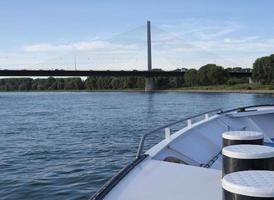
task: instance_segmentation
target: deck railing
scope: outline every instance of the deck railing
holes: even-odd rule
[[[188,126],[191,125],[191,119],[192,119],[205,115],[205,119],[209,118],[208,117],[208,114],[212,113],[219,114],[224,114],[235,111],[244,112],[248,109],[259,107],[265,107],[274,106],[274,104],[263,104],[259,105],[254,105],[242,107],[240,107],[228,110],[223,111],[221,108],[212,110],[195,115],[181,119],[177,121],[171,123],[158,128],[143,135],[139,143],[138,150],[136,156],[137,158],[141,156],[143,152],[144,146],[145,141],[147,137],[153,134],[165,129],[166,137],[169,137],[170,135],[170,127],[176,124],[187,121]]]
[[[187,122],[188,126],[191,126],[191,119],[194,119],[203,115],[205,115],[205,119],[207,119],[209,118],[209,114],[213,113],[217,114],[218,113],[222,113],[222,109],[218,108],[220,109],[216,109],[208,111],[191,116],[184,118],[174,122],[168,124],[160,127],[143,135],[142,136],[139,143],[138,150],[136,156],[137,158],[141,156],[143,153],[144,146],[146,138],[151,135],[157,133],[162,130],[165,130],[166,137],[169,137],[170,135],[170,127],[171,127],[179,123],[183,122]]]

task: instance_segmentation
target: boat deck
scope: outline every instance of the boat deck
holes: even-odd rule
[[[164,200],[168,199],[177,200],[187,199],[196,200],[206,199],[215,200],[219,200],[222,198],[221,177],[221,170],[208,169],[186,165],[167,162],[149,159],[144,161],[132,170],[130,174],[119,183],[119,187],[116,187],[103,199],[108,200],[136,200],[147,199]]]
[[[187,126],[171,134],[165,128],[165,139],[154,146],[145,153],[146,157],[133,165],[127,170],[104,186],[101,191],[96,194],[92,200],[164,200],[168,199],[177,200],[187,199],[196,200],[206,199],[213,200],[218,200],[222,199],[222,186],[221,182],[222,166],[222,158],[221,154],[222,146],[222,133],[226,131],[237,130],[254,131],[263,132],[265,145],[272,146],[274,145],[273,141],[274,135],[273,131],[274,127],[274,106],[261,106],[259,107],[250,107],[240,112],[234,110],[211,116],[205,115],[204,119],[194,123],[190,120],[187,121]],[[138,160],[140,158],[142,151],[138,152]]]

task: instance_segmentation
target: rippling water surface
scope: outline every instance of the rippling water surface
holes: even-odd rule
[[[87,199],[109,178],[122,167],[133,160],[138,144],[139,139],[142,134],[157,127],[190,115],[216,108],[228,108],[246,105],[257,104],[274,103],[274,97],[270,95],[255,94],[201,93],[162,92],[152,94],[137,92],[111,92],[91,93],[77,92],[73,93],[67,92],[53,93],[43,92],[41,93],[0,93],[0,193],[1,199]],[[154,137],[153,142],[160,138]]]

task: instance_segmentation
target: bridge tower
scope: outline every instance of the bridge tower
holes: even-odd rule
[[[148,71],[151,71],[152,69],[152,62],[151,45],[151,25],[150,21],[147,21],[147,59]],[[156,85],[154,80],[153,79],[153,78],[148,77],[146,78],[145,79],[145,91],[152,91],[156,89]]]

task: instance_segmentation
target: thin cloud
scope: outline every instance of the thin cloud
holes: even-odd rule
[[[214,22],[210,20],[196,19],[189,19],[181,21],[171,24],[164,24],[160,27],[166,30],[171,30],[175,34],[180,34],[180,36],[186,36],[197,37],[197,39],[207,40],[222,37],[240,30],[244,27],[236,23],[228,22],[224,22],[221,24]]]
[[[259,36],[251,36],[247,37],[238,39],[230,38],[224,38],[224,42],[227,43],[244,43],[254,41],[259,38],[257,37]]]
[[[206,40],[219,38],[229,34],[237,31],[237,27],[215,27],[210,29],[210,28],[206,31],[196,32],[197,35],[202,39]]]
[[[68,44],[56,44],[44,43],[28,45],[23,47],[22,50],[26,52],[54,52],[75,51],[83,51],[104,50],[115,50],[113,49],[120,50],[134,50],[139,48],[136,45],[132,44],[127,45],[125,44],[118,44],[105,41],[90,41],[92,42],[86,41],[81,41],[83,42],[79,42]]]

